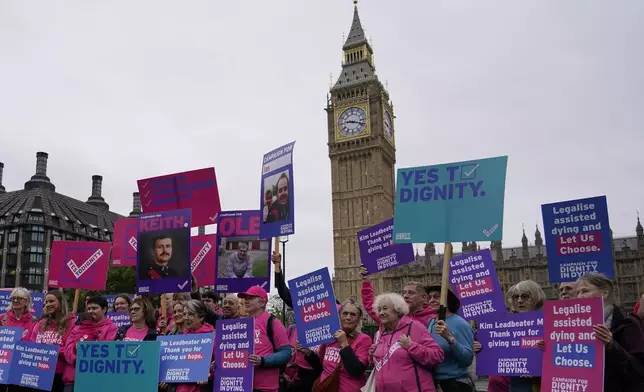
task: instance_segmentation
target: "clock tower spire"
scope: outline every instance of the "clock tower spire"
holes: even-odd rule
[[[393,106],[390,101],[389,94],[377,77],[373,57],[373,50],[365,35],[356,1],[354,1],[354,12],[350,31],[342,48],[344,56],[340,75],[330,90],[326,108],[327,115],[329,156],[331,161],[333,222],[334,265],[335,269],[334,290],[339,299],[356,298],[360,297],[361,279],[359,272],[361,264],[356,235],[359,231],[393,217],[394,195],[395,135]],[[384,289],[382,279],[376,275],[375,290]]]

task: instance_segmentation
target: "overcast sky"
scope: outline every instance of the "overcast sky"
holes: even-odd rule
[[[343,35],[349,31],[353,9],[351,0],[138,1],[45,1],[5,0],[0,2],[0,161],[5,162],[4,183],[8,190],[20,189],[34,172],[36,150],[50,153],[48,174],[60,193],[84,200],[91,194],[91,175],[104,175],[103,194],[114,212],[129,214],[137,179],[215,165],[224,209],[257,209],[262,154],[295,139],[296,231],[287,248],[288,278],[333,264],[330,175],[324,107],[331,72],[335,80],[341,69]],[[420,166],[509,154],[503,245],[520,245],[522,223],[532,243],[535,224],[541,225],[541,203],[607,194],[612,228],[616,236],[634,235],[637,209],[644,209],[644,184],[642,180],[644,137],[644,5],[643,1],[559,0],[486,1],[362,0],[359,5],[362,23],[372,40],[380,79],[387,82],[396,109],[397,167]]]

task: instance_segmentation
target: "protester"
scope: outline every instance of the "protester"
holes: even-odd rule
[[[215,313],[221,315],[222,311],[219,306],[220,296],[219,294],[211,291],[208,291],[202,295],[202,301],[206,307]]]
[[[359,327],[363,312],[352,298],[343,302],[339,309],[341,329],[335,332],[334,336],[336,340],[332,343],[320,345],[319,355],[310,350],[305,351],[306,359],[313,368],[322,372],[319,378],[312,387],[313,392],[317,390],[347,392],[359,392],[366,382],[366,372],[369,361],[369,351],[372,341],[370,336],[359,331]]]
[[[210,333],[214,332],[213,326],[205,322],[205,320],[207,313],[207,308],[202,302],[195,300],[190,300],[184,303],[184,311],[185,325],[184,334],[195,334]],[[184,384],[178,384],[176,387],[176,392],[205,392],[204,386],[208,384],[208,379],[196,383]],[[215,343],[213,338],[213,359],[214,357],[215,349],[214,347]],[[213,378],[211,373],[208,378]]]
[[[232,319],[239,318],[240,310],[241,310],[240,299],[234,294],[229,294],[223,299],[222,306],[222,315],[224,319]]]
[[[147,299],[140,298],[135,300],[130,307],[130,324],[121,326],[118,330],[115,340],[120,341],[155,341],[158,334],[156,328],[155,309],[151,302]]]
[[[125,294],[119,294],[115,299],[113,305],[113,310],[114,312],[125,313],[129,313],[132,302],[129,295]]]
[[[64,352],[65,344],[75,323],[75,316],[68,313],[67,305],[61,290],[54,290],[46,294],[44,301],[43,314],[40,321],[34,324],[33,328],[30,333],[28,340],[37,343],[55,345],[59,346],[59,355],[56,368],[51,392],[62,392],[64,389],[63,374],[66,367],[70,366],[65,359]]]
[[[559,299],[562,300],[566,299],[575,298],[576,294],[575,289],[576,282],[563,282],[559,284],[558,293]]]
[[[174,335],[183,334],[183,330],[185,329],[185,321],[186,323],[185,314],[185,307],[184,302],[178,302],[174,304],[172,313],[173,315],[173,321],[172,326],[166,335]]]
[[[577,281],[576,288],[578,298],[589,298],[602,297],[604,305],[604,323],[592,327],[597,338],[605,344],[604,381],[604,390],[612,392],[644,392],[644,330],[640,319],[632,315],[624,315],[616,302],[613,284],[606,276],[592,272],[583,276]]]
[[[86,315],[80,318],[80,324],[74,326],[65,344],[64,354],[65,358],[69,365],[64,373],[63,378],[65,385],[64,392],[74,392],[75,369],[77,354],[77,346],[80,341],[112,341],[115,339],[118,329],[111,319],[105,317],[108,307],[107,300],[102,296],[92,296],[87,299]]]
[[[430,306],[425,305],[429,304],[427,296],[428,294],[424,285],[418,282],[407,282],[404,287],[404,299],[409,308],[409,313],[408,317],[419,322],[427,328],[429,320],[435,317],[436,313],[434,309]],[[378,316],[373,309],[375,309],[374,304],[374,291],[370,281],[367,276],[367,270],[363,265],[361,268],[361,274],[363,281],[361,293],[365,308],[370,317],[379,325],[381,324]]]
[[[264,392],[277,392],[279,388],[279,368],[288,364],[292,349],[288,340],[286,329],[280,321],[266,312],[266,306],[268,302],[268,296],[265,290],[259,286],[253,286],[244,293],[239,293],[238,297],[243,298],[246,313],[255,319],[255,353],[249,356],[250,361],[255,368],[253,383],[253,390]],[[269,320],[273,320],[269,331]]]
[[[22,336],[22,340],[27,340],[34,324],[38,320],[31,314],[32,302],[31,295],[27,289],[18,286],[17,288],[13,289],[10,295],[10,303],[7,308],[6,313],[0,315],[0,326],[13,327],[18,327],[23,328]]]
[[[535,282],[531,280],[524,280],[511,287],[508,293],[512,302],[512,308],[519,313],[531,312],[542,308],[546,297],[544,292],[540,286]],[[541,377],[519,376],[510,377],[510,392],[538,392],[540,389]]]
[[[444,351],[444,361],[434,367],[434,377],[443,392],[475,392],[475,386],[469,375],[468,369],[472,362],[474,357],[473,351],[474,333],[469,324],[457,313],[460,307],[460,301],[452,291],[448,289],[446,316],[445,321],[433,319],[429,323],[429,331],[434,339]],[[432,286],[427,290],[431,293],[441,291],[441,286]]]
[[[370,349],[371,362],[374,366],[375,392],[404,392],[408,391],[431,392],[435,391],[431,368],[444,360],[444,352],[432,337],[425,326],[409,317],[409,306],[400,294],[392,293],[380,294],[376,299],[373,311],[377,314],[381,324],[375,338],[375,342]]]

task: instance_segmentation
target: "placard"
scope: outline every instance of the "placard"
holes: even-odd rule
[[[254,345],[254,318],[239,318],[241,319],[221,320],[217,320],[216,349],[216,363],[214,375],[214,390],[223,392],[252,391],[253,387],[254,368],[249,360],[249,356],[255,352]]]
[[[412,244],[394,244],[392,240],[393,230],[393,219],[388,220],[364,230],[358,232],[358,242],[360,253],[360,258],[362,263],[370,274],[397,267],[407,264],[415,260],[414,250]]]
[[[105,289],[110,258],[111,244],[103,242],[77,241],[53,241],[49,271],[48,286],[58,288],[69,288],[101,291]]]
[[[180,335],[158,336],[156,341],[160,342],[160,352],[161,356],[159,381],[169,383],[195,383],[208,380],[212,358],[214,342],[214,333],[203,333],[201,334],[190,334]]]
[[[262,218],[260,226],[260,238],[268,238],[290,235],[295,233],[294,216],[294,198],[293,159],[293,152],[295,141],[276,149],[264,155],[263,159],[260,191],[260,208]]]

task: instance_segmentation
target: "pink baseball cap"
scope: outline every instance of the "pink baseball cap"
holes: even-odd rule
[[[268,302],[268,295],[266,291],[261,287],[257,285],[254,286],[250,287],[246,292],[240,293],[239,292],[237,296],[240,298],[254,297],[258,297],[262,299],[267,302]]]

